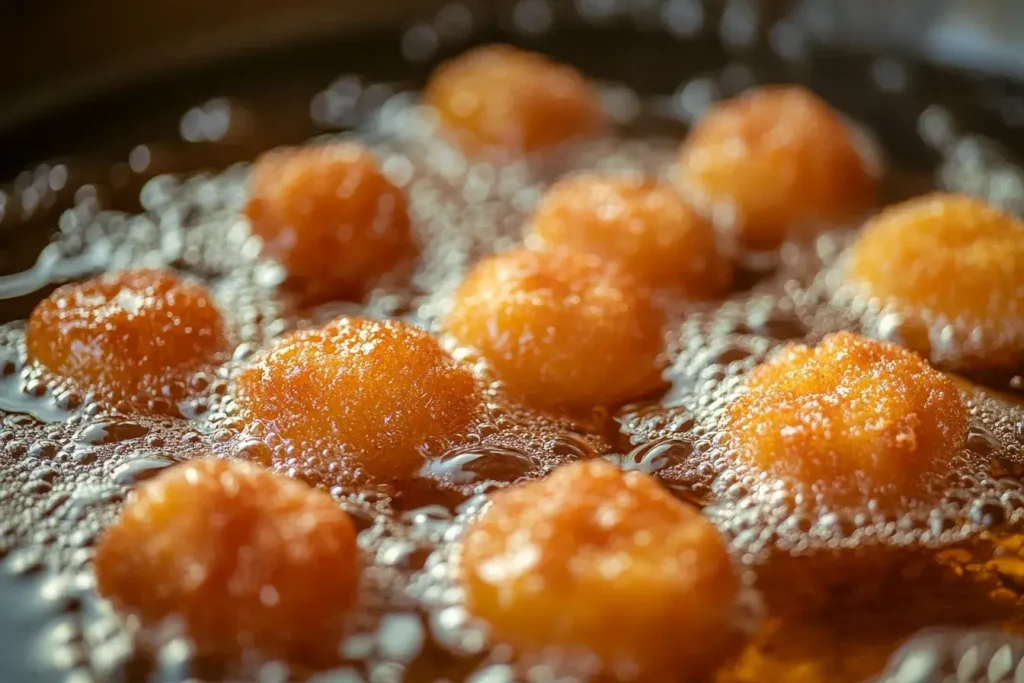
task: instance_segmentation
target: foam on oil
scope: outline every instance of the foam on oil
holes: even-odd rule
[[[219,663],[197,661],[169,624],[167,641],[153,643],[132,624],[123,624],[93,592],[88,550],[133,485],[180,461],[205,454],[246,457],[327,488],[355,518],[368,567],[356,630],[342,647],[352,665],[337,673],[341,680],[397,680],[416,670],[511,681],[510,654],[487,643],[485,630],[462,609],[447,561],[465,522],[485,506],[487,490],[544,474],[553,463],[598,456],[657,475],[684,499],[704,505],[727,532],[741,560],[755,566],[774,552],[797,554],[874,545],[944,548],[993,530],[1010,529],[1024,516],[1022,407],[999,396],[970,393],[971,433],[942,504],[916,509],[897,519],[875,515],[845,519],[806,501],[795,491],[767,487],[734,463],[720,445],[720,415],[748,371],[789,340],[816,340],[833,329],[865,329],[883,336],[887,325],[836,303],[829,285],[850,234],[828,234],[811,247],[786,246],[777,259],[749,262],[751,286],[717,307],[687,306],[675,312],[678,322],[669,333],[671,387],[663,397],[620,409],[601,440],[571,422],[543,418],[511,406],[497,381],[489,386],[488,420],[452,449],[441,443],[427,455],[423,491],[353,490],[333,478],[322,451],[291,452],[278,438],[248,432],[231,398],[233,375],[243,363],[289,330],[317,324],[343,313],[402,318],[436,332],[453,288],[478,257],[517,244],[525,219],[547,185],[562,173],[586,169],[670,176],[679,139],[641,134],[586,144],[557,157],[498,166],[471,162],[432,135],[435,123],[410,94],[396,93],[391,85],[338,80],[311,104],[318,119],[361,124],[354,136],[370,143],[382,158],[384,172],[406,192],[424,254],[411,284],[393,284],[374,291],[365,305],[333,304],[305,312],[275,288],[284,280],[280,267],[262,260],[241,214],[248,166],[182,178],[164,175],[150,179],[141,190],[142,214],[101,211],[95,191],[80,190],[75,206],[61,216],[58,235],[32,270],[0,278],[0,294],[17,297],[49,284],[131,266],[166,266],[199,278],[211,288],[239,341],[228,364],[196,379],[197,396],[181,407],[186,420],[142,418],[120,412],[65,387],[47,385],[25,361],[23,324],[11,323],[0,333],[0,486],[9,493],[0,503],[4,580],[26,586],[25,595],[56,596],[48,607],[46,665],[62,677],[143,679],[154,670],[171,680],[218,670]],[[607,84],[603,99],[611,117],[632,133],[655,120],[682,120],[754,76],[735,66],[685,83],[672,98],[642,97],[623,84]],[[922,134],[943,148],[939,181],[1018,209],[1021,195],[1012,189],[1013,165],[975,152],[977,140],[934,131],[935,108],[922,117]],[[14,195],[35,206],[61,185],[61,173],[52,168],[27,180],[0,205],[10,212]],[[667,3],[661,18],[673,33],[699,31],[683,3]],[[242,664],[262,680],[283,680],[289,669],[255,660]],[[525,26],[544,31],[544,3],[533,3],[516,15]],[[431,43],[423,30],[405,36],[402,49],[417,56]],[[722,28],[742,44],[742,16],[735,15]],[[581,3],[581,13],[605,21],[601,3]],[[438,23],[435,41],[458,16]],[[537,670],[532,677],[556,677],[556,670]]]

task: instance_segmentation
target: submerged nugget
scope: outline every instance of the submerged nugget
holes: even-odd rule
[[[602,175],[584,175],[557,183],[544,196],[531,221],[533,237],[551,247],[562,247],[594,254],[604,259],[617,261],[628,272],[656,287],[678,289],[689,296],[705,298],[720,294],[729,286],[732,276],[732,263],[718,252],[714,226],[686,203],[673,188],[653,180]]]
[[[964,447],[968,428],[968,412],[954,383],[917,355],[898,346],[842,332],[828,336],[815,348],[793,344],[749,373],[745,391],[728,406],[723,429],[738,459],[753,469],[810,489],[826,504],[861,506],[874,499],[885,510],[897,510],[902,499],[930,498],[934,493],[931,486],[949,472],[950,462]]]
[[[233,654],[252,647],[272,656],[321,658],[334,656],[343,634],[344,613],[354,604],[360,569],[353,523],[329,495],[248,464],[209,459],[180,465],[141,485],[126,504],[121,517],[102,537],[94,559],[99,591],[123,611],[137,615],[149,626],[171,617],[181,618],[182,626],[200,649]]]
[[[70,380],[75,386],[112,402],[127,402],[140,409],[149,408],[173,413],[175,409],[171,402],[185,398],[188,377],[208,365],[222,359],[227,350],[224,320],[208,291],[198,284],[182,280],[168,272],[156,270],[131,270],[106,275],[58,288],[32,311],[26,335],[27,357],[53,375]],[[152,401],[154,397],[169,403],[162,410]]]
[[[476,381],[470,370],[456,362],[427,332],[409,323],[342,317],[321,328],[292,333],[239,375],[237,400],[246,418],[263,430],[280,435],[301,450],[314,446],[343,456],[350,467],[349,477],[381,481],[412,476],[424,462],[418,450],[430,439],[450,437],[469,424],[479,405]]]
[[[250,178],[250,197],[245,209],[254,233],[262,239],[264,252],[281,263],[287,272],[292,286],[313,298],[329,296],[358,296],[375,280],[409,258],[415,251],[405,197],[384,175],[374,154],[364,146],[353,143],[337,143],[329,145],[276,149],[257,159]]]
[[[757,89],[715,107],[700,120],[683,145],[678,178],[685,193],[707,211],[729,210],[732,214],[739,243],[756,250],[778,247],[787,237],[800,235],[861,216],[874,201],[876,180],[867,169],[847,126],[827,104],[802,88],[792,86]]]
[[[573,139],[592,137],[604,128],[604,117],[596,94],[583,76],[572,67],[555,62],[542,55],[524,51],[505,45],[491,45],[472,50],[442,65],[433,75],[424,93],[425,102],[436,111],[442,125],[466,151],[473,152],[490,148],[516,153],[528,153]]]
[[[733,622],[739,585],[723,541],[714,526],[696,510],[674,498],[647,475],[638,472],[624,473],[603,460],[566,465],[544,480],[498,491],[482,516],[470,524],[463,539],[458,569],[471,612],[489,623],[495,640],[527,653],[556,648],[595,655],[607,672],[631,673],[642,680],[697,679],[720,661],[736,633]]]
[[[663,317],[644,288],[614,265],[588,254],[566,251],[537,251],[519,249],[494,256],[478,264],[454,294],[453,307],[445,322],[447,329],[460,344],[476,349],[487,359],[508,387],[538,406],[586,408],[616,404],[642,396],[659,386]]]
[[[938,362],[957,367],[988,367],[1011,366],[1024,362],[1024,222],[968,196],[937,194],[911,200],[883,211],[866,226],[849,253],[845,278],[847,286],[859,297],[874,301],[901,318],[900,339],[907,345]]]

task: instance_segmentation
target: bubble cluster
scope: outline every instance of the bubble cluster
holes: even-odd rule
[[[1019,680],[1024,673],[1024,638],[998,631],[966,631],[949,628],[929,630],[915,637],[900,648],[877,679],[878,683],[929,683],[933,681],[952,680],[968,683],[1008,683]]]
[[[928,411],[941,449],[937,460],[925,462],[928,472],[907,468],[908,481],[919,475],[918,496],[869,496],[874,485],[858,470],[857,481],[844,481],[836,469],[829,469],[820,488],[801,484],[785,463],[838,468],[842,451],[805,449],[797,431],[788,430],[785,397],[787,379],[822,381],[829,372],[775,373],[771,359],[790,358],[785,345],[794,341],[814,344],[834,330],[857,323],[832,306],[827,275],[841,251],[830,246],[831,238],[819,243],[822,271],[804,271],[817,260],[805,254],[784,263],[780,276],[707,312],[693,312],[685,318],[670,346],[671,363],[664,376],[671,386],[661,400],[626,405],[616,415],[624,455],[614,458],[626,468],[653,471],[681,497],[702,505],[748,560],[773,608],[832,604],[844,594],[854,605],[890,590],[906,596],[907,590],[876,581],[899,573],[938,548],[977,543],[980,534],[1013,527],[1022,517],[1019,476],[1024,438],[1018,427],[1024,417],[1018,400],[955,377],[945,378],[918,358],[904,367],[922,373],[908,391],[896,390],[891,401],[883,393],[915,375],[913,371],[896,383],[869,383],[870,370],[854,373],[856,354],[838,353],[834,380],[846,369],[875,397],[861,404],[867,430],[885,427],[885,421],[870,420],[872,413],[891,409],[934,387],[937,410]],[[741,457],[729,434],[730,421],[742,412],[754,453],[763,445],[793,439],[793,450],[772,451],[759,466]],[[903,458],[877,458],[875,448],[865,451],[867,470],[888,477],[910,463]],[[834,412],[842,421],[858,419],[856,398],[845,390],[834,396]],[[850,430],[821,430],[821,437],[845,444]],[[883,344],[900,358],[914,355]],[[757,410],[745,411],[759,397],[766,398]],[[989,604],[988,592],[970,604]],[[798,400],[814,401],[814,396],[793,395]],[[826,423],[810,422],[804,427],[824,427]],[[816,414],[797,412],[801,421]]]

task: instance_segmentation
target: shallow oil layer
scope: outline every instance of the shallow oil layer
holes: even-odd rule
[[[808,80],[856,120],[888,122],[877,131],[892,159],[884,182],[887,201],[913,195],[937,183],[980,194],[1017,211],[1024,206],[1019,172],[1007,152],[957,129],[957,115],[925,98],[912,77],[902,91],[871,99],[835,91],[828,76],[849,71],[869,86],[873,63],[834,54],[831,74],[809,70],[808,54],[760,56],[755,37],[749,59],[721,54],[719,45],[685,73],[643,68],[672,49],[683,58],[712,44],[716,16],[679,33],[676,15],[662,13],[663,29],[640,38],[594,29],[548,40],[550,47],[602,78],[603,100],[623,135],[539,159],[500,166],[471,163],[432,136],[431,118],[415,106],[415,91],[393,75],[340,77],[281,114],[288,132],[243,98],[208,98],[181,113],[173,143],[130,146],[116,163],[82,157],[44,164],[20,176],[0,196],[4,240],[31,224],[58,231],[33,268],[15,256],[3,264],[0,294],[11,299],[10,320],[23,316],[50,284],[132,265],[169,266],[208,283],[240,339],[231,363],[201,381],[200,396],[182,408],[187,420],[142,420],[46,385],[24,363],[22,323],[9,323],[0,333],[0,520],[0,594],[5,614],[0,661],[17,663],[12,680],[176,680],[232,676],[265,681],[304,677],[307,673],[254,658],[236,665],[196,660],[169,623],[165,633],[141,633],[119,620],[93,592],[89,548],[132,486],[179,461],[204,454],[242,455],[327,489],[356,519],[368,569],[354,632],[342,648],[351,663],[329,680],[399,680],[552,678],[554,670],[514,671],[461,608],[445,560],[464,520],[477,511],[491,488],[542,475],[553,463],[597,455],[657,475],[682,498],[706,506],[731,537],[739,561],[784,585],[798,575],[790,557],[847,561],[840,553],[875,546],[898,551],[869,595],[846,596],[844,609],[808,614],[799,608],[808,597],[769,587],[769,611],[748,648],[719,674],[720,681],[858,681],[875,674],[898,644],[919,629],[949,623],[1016,629],[1023,614],[1024,544],[1016,534],[1024,509],[1024,418],[1020,374],[975,378],[989,389],[970,391],[972,434],[946,501],[904,519],[844,518],[760,490],[731,467],[716,445],[716,420],[742,375],[781,344],[863,324],[833,302],[828,278],[849,235],[831,234],[812,245],[785,248],[778,259],[749,258],[734,295],[720,307],[680,307],[669,335],[671,387],[665,395],[580,424],[547,420],[508,407],[499,389],[493,389],[491,419],[460,449],[432,452],[417,486],[354,491],[323,474],[315,454],[282,452],[272,440],[246,433],[231,400],[233,372],[253,354],[286,331],[347,313],[403,318],[435,331],[451,290],[475,259],[518,242],[524,219],[550,181],[571,169],[640,170],[664,176],[687,124],[714,100],[762,80]],[[283,277],[275,265],[263,261],[238,212],[245,198],[245,163],[201,175],[163,175],[247,159],[262,147],[308,136],[310,116],[325,128],[352,128],[384,158],[384,170],[407,194],[425,257],[411,284],[380,288],[365,305],[338,303],[304,311],[275,288]],[[959,640],[925,640],[909,644],[944,662],[964,657]],[[518,29],[545,34],[544,22],[523,9]],[[418,34],[409,32],[400,43],[406,58],[417,58]],[[463,34],[439,32],[441,52],[456,49]],[[620,42],[603,54],[586,48],[614,36]],[[898,680],[920,681],[897,659]],[[397,61],[413,80],[423,69]],[[978,635],[995,652],[1003,642]],[[621,54],[637,54],[631,72]],[[920,82],[936,77],[921,66]]]

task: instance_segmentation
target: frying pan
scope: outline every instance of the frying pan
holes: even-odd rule
[[[274,145],[299,142],[315,134],[348,126],[352,121],[323,110],[323,93],[343,73],[415,89],[438,61],[480,41],[510,40],[572,62],[599,79],[625,82],[640,92],[677,102],[686,79],[733,64],[734,88],[746,81],[801,81],[877,132],[894,166],[905,170],[907,187],[894,192],[912,194],[929,186],[940,158],[935,147],[953,143],[920,136],[921,123],[930,117],[955,126],[947,134],[981,133],[985,138],[975,162],[1002,166],[1024,152],[1024,7],[1015,2],[828,0],[781,1],[613,0],[544,1],[352,0],[221,0],[52,0],[46,3],[11,0],[0,6],[0,223],[0,276],[29,269],[83,186],[90,186],[106,208],[137,211],[139,188],[151,175],[223,168]],[[0,681],[61,680],[59,672],[43,672],[23,663],[44,624],[27,616],[26,597],[4,588],[0,589]],[[0,322],[22,319],[48,287],[0,301]],[[683,135],[686,121],[652,121],[656,131]],[[43,176],[50,189],[26,202],[26,191]],[[995,197],[1013,208],[1020,196]],[[135,171],[140,154],[145,156],[144,171]]]

